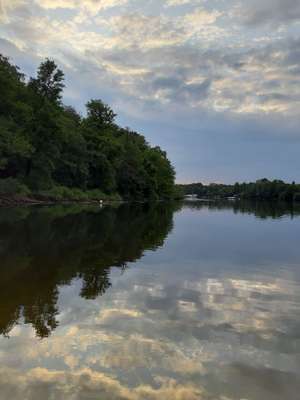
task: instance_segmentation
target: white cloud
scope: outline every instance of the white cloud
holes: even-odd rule
[[[72,9],[82,9],[92,13],[96,14],[100,11],[108,9],[114,7],[122,6],[128,2],[128,0],[35,0],[38,5],[46,9],[57,9],[61,8]]]
[[[10,13],[12,13],[14,9],[26,3],[26,0],[0,0],[0,21],[5,22],[3,23],[8,22]]]
[[[208,0],[167,0],[166,3],[166,5],[172,7],[172,6],[176,6],[191,5],[189,4],[196,5],[201,5],[207,1]]]

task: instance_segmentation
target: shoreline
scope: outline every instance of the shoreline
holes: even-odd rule
[[[123,200],[100,200],[102,199],[96,200],[78,200],[74,199],[70,200],[67,199],[63,200],[57,200],[49,198],[42,199],[42,198],[31,197],[19,196],[21,197],[15,196],[17,197],[11,196],[0,196],[0,207],[28,206],[33,205],[31,206],[46,205],[44,206],[51,205],[64,205],[73,204],[92,205],[96,205],[100,203],[104,205],[116,203],[121,203],[119,204],[126,202]]]
[[[0,195],[0,208],[10,207],[27,206],[35,206],[70,205],[74,204],[83,205],[111,205],[115,204],[136,203],[147,203],[152,200],[147,199],[141,200],[136,200],[132,199],[128,200],[120,199],[88,199],[84,200],[74,199],[59,199],[34,197],[22,196],[6,196]],[[171,200],[159,199],[154,201],[156,202],[170,201]],[[174,199],[171,201],[183,201],[183,199]]]

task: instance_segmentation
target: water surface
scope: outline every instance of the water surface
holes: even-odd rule
[[[300,392],[300,211],[281,204],[220,204],[190,203],[183,206],[162,204],[155,205],[125,205],[117,208],[63,207],[0,209],[0,399],[29,400],[157,400],[262,400],[297,400]]]

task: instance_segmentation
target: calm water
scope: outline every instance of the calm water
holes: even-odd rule
[[[0,209],[0,400],[250,400],[298,400],[300,390],[300,211],[287,209],[284,205],[216,204],[191,203],[187,205],[125,206],[104,209],[71,207]]]

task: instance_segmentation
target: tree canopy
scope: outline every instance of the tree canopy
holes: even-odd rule
[[[85,193],[98,190],[107,195],[117,194],[126,199],[146,199],[171,198],[174,193],[175,172],[165,152],[158,147],[151,147],[141,134],[118,126],[115,121],[116,113],[100,99],[91,99],[86,106],[86,117],[82,117],[75,109],[62,103],[64,84],[64,73],[57,66],[53,60],[47,59],[39,66],[36,77],[27,80],[17,67],[11,64],[8,58],[0,55],[0,193],[13,192],[23,187],[35,194],[56,192],[63,188],[65,194],[75,189]]]

